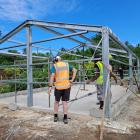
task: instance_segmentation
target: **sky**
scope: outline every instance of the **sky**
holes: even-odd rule
[[[120,39],[120,40],[124,42],[128,40],[131,44],[135,45],[139,43],[140,43],[140,0],[0,0],[0,29],[4,35],[20,24],[25,20],[30,19],[45,21],[63,22],[68,23],[86,24],[93,25],[101,25],[106,26],[112,29],[112,30]],[[18,36],[21,37],[22,39],[22,36]]]

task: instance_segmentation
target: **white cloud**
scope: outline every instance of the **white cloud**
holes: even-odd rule
[[[1,20],[18,21],[22,21],[28,19],[42,19],[48,16],[48,15],[63,14],[71,12],[77,9],[77,8],[79,4],[79,0],[0,0],[0,18]]]

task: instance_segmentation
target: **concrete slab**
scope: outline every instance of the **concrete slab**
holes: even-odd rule
[[[70,103],[69,104],[69,112],[74,113],[86,115],[90,115],[98,117],[102,116],[101,115],[102,111],[99,110],[99,105],[96,105],[97,100],[97,96],[96,93],[92,95]],[[120,109],[120,108],[130,94],[126,92],[126,88],[119,85],[113,85],[111,86],[112,96],[112,112],[117,114],[117,113]],[[34,102],[33,101],[34,106],[42,107],[48,109],[53,110],[54,98],[53,90],[50,99],[50,109],[49,106],[49,95],[47,94],[47,90],[43,90],[45,91],[40,91],[34,94],[33,96]],[[78,96],[76,97],[79,97],[91,92],[96,91],[96,89],[95,85],[86,85],[86,90],[81,90],[84,87],[79,85],[73,85],[71,89],[71,94],[70,98],[73,99],[74,99],[78,91],[79,90]],[[25,106],[27,105],[27,95],[18,95],[17,98],[17,104]],[[11,97],[0,98],[0,102],[13,103],[15,103],[14,102],[15,96]],[[60,111],[62,111],[62,106],[60,106]],[[80,91],[79,89],[80,88]]]

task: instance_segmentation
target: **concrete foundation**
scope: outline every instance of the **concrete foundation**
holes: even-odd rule
[[[97,100],[97,96],[96,93],[92,95],[81,99],[73,102],[69,103],[69,112],[78,114],[89,115],[97,117],[101,117],[102,111],[98,109],[100,105],[96,105]],[[131,94],[130,90],[126,92],[126,88],[119,85],[113,85],[111,86],[112,98],[112,117],[114,117],[119,114],[119,113],[122,108],[124,103]],[[53,90],[50,98],[50,109],[49,106],[49,96],[47,93],[47,89],[45,90],[41,89],[44,91],[39,91],[34,94],[33,95],[33,102],[34,106],[42,108],[46,108],[48,110],[53,110],[54,102],[54,97]],[[82,86],[80,87],[80,85],[73,85],[71,89],[71,99],[74,99],[78,91],[79,90],[78,96],[76,97],[79,97],[91,92],[96,91],[96,87],[93,85],[86,85],[86,90],[82,90]],[[17,98],[17,103],[18,105],[27,106],[27,95],[18,95]],[[0,102],[13,103],[15,102],[15,97],[13,96],[11,97],[6,97],[0,98]],[[60,111],[62,111],[62,106],[60,106]],[[80,91],[79,89],[80,88]]]

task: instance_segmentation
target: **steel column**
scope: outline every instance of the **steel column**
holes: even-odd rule
[[[15,83],[15,104],[17,104],[17,83]],[[14,75],[15,81],[17,79],[16,74],[16,67],[14,67]],[[16,64],[14,59],[14,66]]]
[[[104,114],[105,118],[110,118],[111,116],[111,102],[110,87],[110,81],[107,85],[107,80],[108,76],[107,76],[109,72],[107,68],[109,67],[109,32],[107,28],[103,28],[102,33],[103,40],[102,41],[102,60],[104,65],[103,72],[103,82],[104,80],[103,85],[103,91],[104,97],[106,97],[104,100],[105,105],[103,106],[105,107]],[[106,94],[108,95],[105,95],[106,89],[106,87],[108,92]]]
[[[137,63],[138,75],[138,80],[140,83],[140,59],[138,57],[137,59]]]
[[[84,81],[83,85],[83,89],[85,90],[85,63],[84,60],[82,66],[83,64],[83,83]],[[85,54],[84,45],[83,47],[83,51],[82,49],[83,53],[83,60],[85,58]]]
[[[31,30],[30,26],[28,26],[26,27],[27,33],[27,106],[29,107],[33,106],[33,86],[32,81],[33,83],[32,70],[32,52],[31,37]]]
[[[82,64],[78,63],[78,81],[81,82],[81,65]]]
[[[132,64],[132,55],[129,51],[129,84],[132,85],[133,83],[133,77]]]

